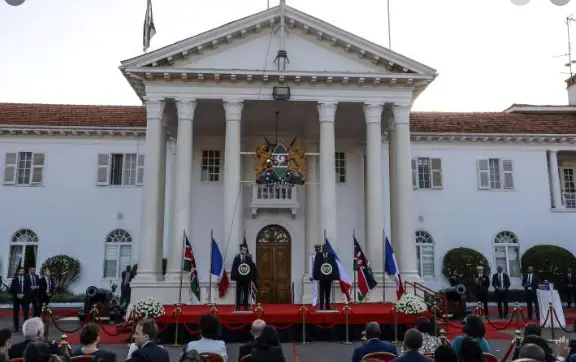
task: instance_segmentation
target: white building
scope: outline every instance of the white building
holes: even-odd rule
[[[576,221],[576,88],[569,80],[570,107],[514,106],[502,113],[409,113],[413,101],[435,77],[437,71],[292,8],[281,5],[122,63],[121,69],[145,107],[0,104],[0,145],[4,172],[0,195],[0,263],[4,277],[11,276],[17,264],[32,265],[60,252],[79,258],[83,273],[74,288],[80,292],[90,285],[106,286],[117,281],[123,268],[138,261],[139,273],[133,284],[133,299],[152,294],[167,304],[177,301],[183,229],[191,240],[205,299],[208,294],[211,234],[218,242],[228,269],[244,237],[260,269],[261,302],[289,302],[292,287],[295,301],[309,301],[308,258],[314,244],[322,242],[324,233],[352,274],[353,234],[359,240],[381,284],[369,299],[382,301],[383,233],[390,237],[404,280],[422,281],[433,290],[447,285],[441,271],[443,255],[453,247],[466,246],[482,252],[493,265],[503,264],[514,278],[519,276],[521,253],[536,244],[555,244],[576,252],[573,227]],[[295,136],[305,151],[306,184],[288,189],[255,185],[255,150],[268,140],[290,146]],[[273,100],[273,87],[290,87],[290,100]],[[161,273],[161,256],[168,259],[167,275]],[[393,295],[393,283],[387,282],[387,297]],[[289,62],[275,56],[285,49]],[[232,288],[225,301],[232,302]]]

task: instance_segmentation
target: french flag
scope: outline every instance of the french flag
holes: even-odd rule
[[[401,277],[396,260],[393,249],[388,237],[386,237],[385,252],[385,273],[389,276],[394,278],[396,283],[396,291],[397,299],[400,299],[405,292]]]
[[[218,278],[218,286],[219,294],[220,298],[224,297],[228,288],[229,284],[229,280],[226,271],[224,267],[224,260],[217,243],[214,239],[212,239],[211,252],[211,262],[210,273]]]
[[[327,239],[325,241],[327,247],[328,253],[334,255],[337,265],[340,277],[339,282],[341,291],[346,297],[349,302],[350,300],[350,290],[352,285],[352,281],[350,277],[347,272],[347,269],[334,250]]]

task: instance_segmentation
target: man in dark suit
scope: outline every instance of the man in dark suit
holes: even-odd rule
[[[265,321],[260,319],[256,319],[252,324],[251,329],[251,333],[254,339],[247,343],[240,346],[238,356],[238,362],[240,362],[242,358],[246,356],[251,354],[252,349],[257,346],[257,339],[260,334],[266,325]]]
[[[484,274],[484,268],[481,266],[476,266],[476,274],[474,277],[474,282],[476,294],[477,301],[482,304],[483,312],[484,316],[488,317],[488,292],[490,285],[490,281],[488,276]]]
[[[248,253],[248,249],[246,244],[242,244],[240,247],[240,253],[236,255],[233,261],[231,273],[231,279],[236,282],[236,301],[235,306],[237,311],[242,305],[247,312],[249,309],[249,305],[250,285],[252,281],[255,281],[256,271],[255,265],[251,257]]]
[[[419,352],[419,350],[423,344],[423,336],[421,332],[414,328],[407,330],[404,336],[403,346],[405,351],[402,356],[394,360],[396,362],[435,362],[430,358],[426,357]]]
[[[169,354],[165,349],[154,342],[158,334],[158,327],[153,320],[140,320],[135,329],[134,338],[134,342],[139,348],[131,355],[132,362],[170,362]]]
[[[121,288],[120,291],[121,295],[120,300],[120,306],[124,307],[128,306],[130,302],[131,292],[131,287],[130,283],[132,279],[131,266],[127,266],[125,271],[123,271],[121,276],[122,278]]]
[[[54,291],[54,284],[51,278],[50,269],[45,269],[43,275],[44,276],[40,279],[39,286],[39,298],[41,309],[45,305],[49,305]]]
[[[28,283],[30,287],[29,292],[29,300],[32,305],[33,317],[39,317],[41,313],[40,297],[39,296],[40,280],[39,276],[36,274],[35,267],[30,267],[26,276]]]
[[[533,313],[533,304],[535,309],[536,319],[540,321],[540,316],[539,305],[537,295],[537,290],[539,283],[538,278],[534,275],[534,271],[532,266],[527,267],[527,273],[523,275],[522,281],[522,285],[525,291],[525,301],[527,304],[527,313],[528,319],[532,319]]]
[[[508,317],[509,304],[508,306],[508,290],[510,287],[510,279],[507,273],[503,273],[503,268],[500,264],[497,268],[497,272],[492,277],[492,285],[495,290],[495,294],[498,306],[499,316],[502,320],[503,319]]]
[[[328,252],[327,243],[322,246],[322,252],[316,255],[314,261],[313,279],[319,281],[319,292],[320,310],[330,310],[330,299],[332,283],[335,280],[339,280],[339,270],[334,255]]]
[[[23,315],[23,321],[27,320],[29,316],[29,302],[28,298],[30,286],[27,280],[24,276],[25,270],[23,267],[19,267],[16,274],[12,279],[10,286],[10,291],[12,295],[13,299],[13,323],[14,331],[18,331],[20,323],[19,322],[19,313],[21,308]]]
[[[381,352],[385,352],[393,354],[397,356],[398,355],[396,347],[392,343],[380,340],[381,332],[380,325],[376,322],[369,322],[365,328],[365,335],[367,339],[366,343],[355,349],[352,356],[352,362],[360,362],[365,355],[372,353]]]
[[[8,352],[10,359],[21,358],[24,356],[24,352],[29,343],[37,341],[41,341],[45,342],[50,346],[51,354],[62,355],[57,343],[53,341],[51,342],[46,341],[45,334],[44,324],[39,317],[34,317],[24,321],[22,328],[22,333],[24,337],[24,341],[12,345]]]
[[[571,268],[568,268],[566,274],[565,283],[567,286],[567,307],[570,309],[573,301],[576,304],[576,275],[573,273]]]

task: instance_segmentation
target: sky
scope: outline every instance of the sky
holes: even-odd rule
[[[413,111],[501,111],[514,103],[537,104],[567,104],[565,80],[568,76],[567,57],[559,56],[568,53],[566,18],[576,12],[576,0],[572,0],[566,6],[556,6],[549,0],[532,0],[525,6],[514,5],[510,0],[390,0],[392,50],[438,70],[439,76],[415,102]],[[147,0],[27,0],[16,8],[0,0],[0,102],[137,105],[141,103],[118,69],[121,61],[142,54],[142,27]],[[266,9],[268,0],[152,0],[157,33],[152,42],[150,51]],[[388,31],[385,0],[287,0],[288,5],[388,48]],[[576,22],[572,22],[574,45],[576,49]],[[277,5],[279,0],[270,0],[271,7]]]

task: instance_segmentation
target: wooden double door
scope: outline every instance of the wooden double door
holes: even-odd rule
[[[258,284],[259,290],[257,302],[261,303],[291,303],[291,239],[289,233],[284,227],[277,225],[268,225],[261,229],[257,236],[256,245],[256,263],[258,270]]]

